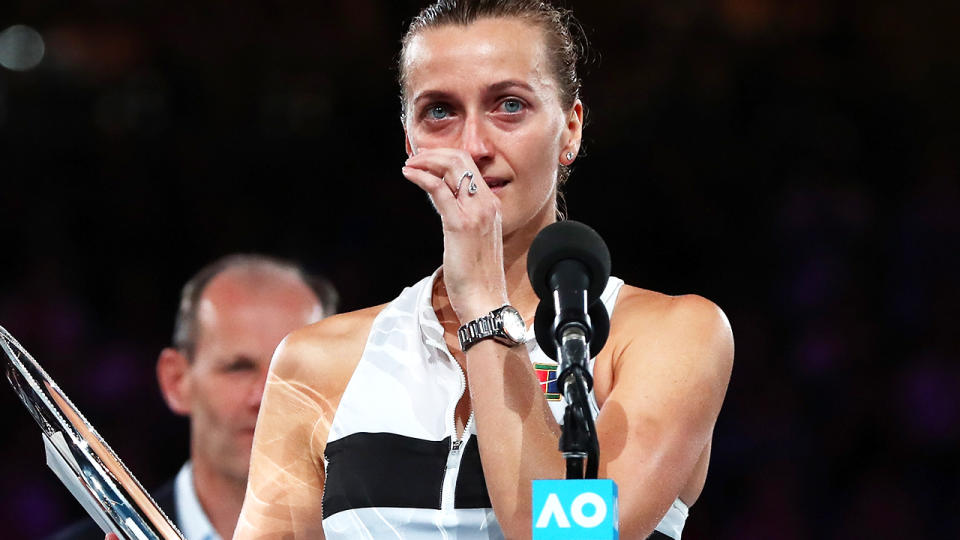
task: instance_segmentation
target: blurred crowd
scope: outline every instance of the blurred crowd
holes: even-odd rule
[[[960,302],[960,133],[958,5],[855,1],[717,0],[701,2],[571,2],[593,47],[584,67],[585,149],[565,193],[570,217],[593,225],[611,246],[614,273],[633,284],[673,294],[696,292],[717,301],[731,319],[737,347],[732,383],[719,421],[707,486],[686,524],[687,539],[948,538],[960,536],[960,339],[954,327]],[[179,287],[195,269],[226,252],[261,251],[299,259],[337,284],[345,310],[385,302],[440,264],[442,246],[438,219],[423,196],[399,175],[404,156],[395,65],[400,33],[421,2],[204,2],[191,5],[80,1],[67,6],[14,0],[0,7],[0,32],[14,24],[30,25],[44,38],[44,59],[29,70],[0,69],[0,322],[36,357],[148,488],[174,473],[186,455],[187,423],[167,413],[152,372],[157,352],[170,341]],[[0,390],[4,442],[0,450],[0,512],[5,538],[32,538],[52,532],[83,512],[45,466],[39,430],[11,390]]]

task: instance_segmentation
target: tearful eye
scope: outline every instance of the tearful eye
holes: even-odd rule
[[[503,107],[506,112],[511,113],[515,113],[519,112],[523,107],[522,103],[518,100],[510,99],[503,102]]]
[[[428,112],[431,119],[437,120],[441,120],[447,117],[449,113],[446,107],[442,105],[435,105],[431,106]]]

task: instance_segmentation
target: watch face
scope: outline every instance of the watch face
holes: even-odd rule
[[[526,330],[524,322],[521,316],[517,310],[508,306],[501,311],[501,316],[504,333],[512,340],[519,343],[523,342]]]

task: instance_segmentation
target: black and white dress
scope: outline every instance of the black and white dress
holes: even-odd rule
[[[405,290],[375,318],[360,360],[341,398],[329,433],[325,454],[325,487],[323,497],[323,526],[327,540],[381,539],[386,538],[471,540],[504,538],[489,500],[476,439],[476,431],[472,412],[461,439],[456,439],[455,408],[465,390],[465,376],[444,342],[443,331],[430,301],[436,272]],[[556,363],[539,350],[531,327],[528,331],[526,347],[556,420],[562,422],[565,403],[556,388]],[[689,509],[677,498],[656,529],[658,533],[679,540]],[[600,299],[611,313],[623,280],[611,277]],[[589,393],[595,418],[598,410],[593,391]]]

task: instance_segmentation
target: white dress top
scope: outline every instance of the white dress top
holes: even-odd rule
[[[472,413],[461,438],[457,439],[454,411],[465,389],[465,376],[444,342],[443,329],[430,302],[436,272],[404,291],[378,314],[373,323],[362,356],[342,396],[329,432],[325,454],[326,479],[323,500],[323,526],[327,540],[380,539],[384,538],[480,540],[503,537],[488,497],[476,441],[476,432]],[[566,403],[556,388],[557,364],[538,348],[532,327],[527,329],[526,347],[555,418],[562,423]],[[679,540],[688,509],[678,498],[655,530]],[[600,298],[611,313],[623,281],[612,276]],[[593,391],[589,394],[595,419],[598,409]]]

